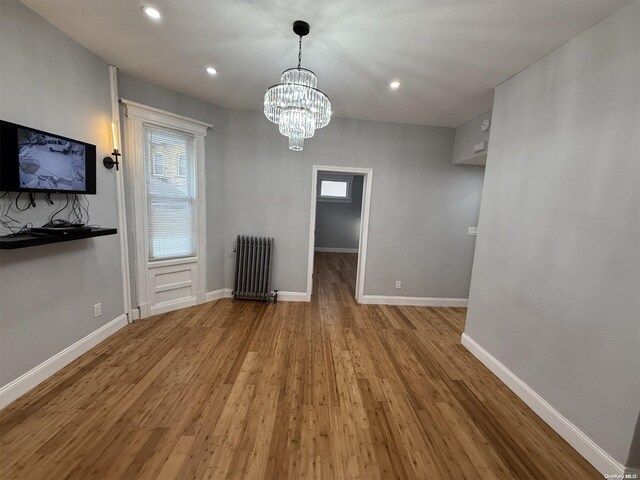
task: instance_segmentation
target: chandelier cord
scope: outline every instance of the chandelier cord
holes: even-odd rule
[[[302,68],[301,67],[302,51],[302,36],[299,36],[299,46],[298,65],[298,69]]]

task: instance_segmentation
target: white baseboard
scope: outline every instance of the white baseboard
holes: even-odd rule
[[[304,302],[310,302],[310,296],[305,292],[282,291],[278,291],[278,301]]]
[[[283,301],[306,302],[310,301],[310,296],[308,296],[306,292],[278,291],[278,301]],[[224,288],[208,292],[205,295],[205,302],[217,300],[223,298],[232,298],[232,289],[228,288]]]
[[[205,295],[205,302],[208,302],[216,300],[223,298],[229,298],[233,295],[231,295],[232,290],[231,289],[221,288],[223,289],[219,289],[212,291],[206,292]]]
[[[603,475],[624,474],[625,467],[607,453],[572,423],[505,366],[465,333],[462,334],[461,343],[539,416],[544,421],[575,449]]]
[[[197,298],[190,298],[186,300],[179,299],[177,300],[172,300],[164,302],[159,303],[149,307],[148,311],[148,315],[152,316],[173,311],[193,306],[198,304]]]
[[[316,252],[337,253],[354,253],[358,254],[359,250],[358,248],[345,248],[323,247],[315,247],[314,250]]]
[[[426,297],[376,296],[378,295],[364,295],[360,303],[367,304],[402,305],[445,307],[467,307],[467,298],[448,298]],[[278,291],[278,301],[307,302],[311,301],[311,295],[306,292],[284,291]],[[232,298],[232,289],[226,288],[205,293],[205,301],[211,301],[223,298]]]
[[[127,315],[123,314],[73,344],[14,380],[0,388],[0,409],[5,407],[63,368],[99,343],[107,338],[120,329],[127,325]]]
[[[441,307],[466,307],[468,302],[468,298],[451,298],[429,297],[417,297],[395,296],[371,295],[363,295],[360,303],[365,304],[397,305],[414,306]]]

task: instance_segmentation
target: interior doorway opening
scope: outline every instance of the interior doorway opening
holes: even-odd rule
[[[364,286],[369,216],[369,206],[371,195],[372,170],[364,168],[323,166],[314,166],[313,170],[307,292],[309,299],[314,295],[346,292],[359,303],[364,293]]]

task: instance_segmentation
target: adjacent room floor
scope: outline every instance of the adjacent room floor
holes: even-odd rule
[[[466,309],[358,305],[353,301],[356,255],[323,253],[316,256],[314,302],[266,304],[225,299],[139,321],[123,329],[0,413],[0,477],[36,479],[44,478],[245,478],[249,479],[358,478],[364,479],[595,478],[602,477],[460,344]]]

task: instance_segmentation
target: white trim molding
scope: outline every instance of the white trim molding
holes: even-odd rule
[[[120,99],[126,108],[126,159],[131,169],[133,214],[135,254],[136,305],[139,309],[141,318],[205,302],[206,276],[206,198],[205,175],[205,137],[210,124],[125,99]],[[144,145],[143,132],[146,125],[168,128],[178,131],[186,136],[193,142],[196,191],[195,205],[196,245],[196,253],[191,257],[161,261],[149,260],[148,242],[147,195],[146,175],[144,165]],[[177,288],[189,287],[190,292],[188,296],[169,301],[156,303],[155,275],[163,275],[189,271],[189,285],[173,285]]]
[[[315,247],[315,252],[339,253],[353,253],[357,254],[360,250],[357,248],[345,248],[325,247]]]
[[[539,416],[545,422],[565,440],[602,474],[607,475],[624,475],[625,467],[613,458],[530,387],[498,360],[465,333],[462,333],[461,343]]]
[[[365,304],[395,305],[414,306],[437,307],[467,307],[468,302],[467,298],[421,297],[395,296],[373,295],[363,295],[360,303]]]
[[[278,301],[305,302],[309,302],[307,292],[278,291]],[[208,302],[217,300],[223,298],[233,298],[232,292],[232,288],[225,288],[207,292],[205,295],[205,301]]]
[[[218,290],[210,291],[205,293],[205,302],[214,301],[223,298],[232,298],[232,289],[223,288]]]
[[[293,302],[310,302],[310,295],[306,292],[282,291],[278,291],[278,301]]]
[[[0,409],[5,407],[69,364],[76,359],[123,327],[127,326],[127,315],[123,314],[94,331],[9,383],[0,388]]]
[[[120,244],[120,257],[123,295],[123,308],[126,313],[131,307],[130,265],[125,197],[124,164],[121,161],[120,169],[110,169],[116,180],[116,193],[118,212],[118,233]],[[122,140],[120,118],[120,110],[118,100],[118,93],[117,66],[109,65],[110,88],[111,98],[111,115],[113,142],[117,143],[111,147],[119,146],[122,154]],[[128,320],[130,324],[134,320],[129,316]]]
[[[467,307],[467,298],[449,298],[427,297],[410,297],[392,296],[370,295],[363,295],[360,303],[365,304],[396,305],[416,306],[439,307]],[[310,297],[309,292],[278,291],[278,301],[304,302],[310,302]],[[214,301],[223,298],[232,298],[232,288],[225,288],[207,292],[205,295],[205,302]]]
[[[126,107],[126,113],[127,117],[136,119],[148,124],[154,124],[158,126],[165,127],[169,126],[178,130],[192,133],[194,135],[206,136],[207,129],[212,128],[212,125],[204,122],[186,117],[170,112],[135,102],[125,99],[120,100]]]

